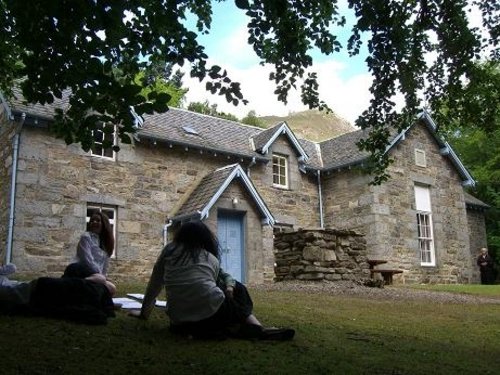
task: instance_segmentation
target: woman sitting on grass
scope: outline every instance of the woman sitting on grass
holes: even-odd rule
[[[198,338],[222,338],[228,336],[253,339],[284,340],[292,339],[295,333],[293,329],[264,328],[252,313],[253,305],[251,298],[245,286],[220,269],[218,241],[206,225],[201,222],[189,222],[180,227],[173,241],[164,248],[154,266],[146,291],[141,310],[132,312],[131,315],[145,319],[149,317],[154,307],[156,298],[165,285],[168,305],[167,313],[170,319],[172,332],[188,334]]]
[[[66,267],[63,277],[73,277],[85,279],[91,277],[100,281],[106,281],[106,285],[114,296],[117,287],[106,278],[109,261],[114,249],[114,237],[111,225],[107,216],[101,212],[95,212],[91,216],[87,226],[87,231],[82,234],[77,246],[76,261]]]

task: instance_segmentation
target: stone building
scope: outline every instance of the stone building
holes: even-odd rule
[[[478,277],[474,260],[477,248],[486,244],[483,211],[488,206],[464,192],[463,186],[474,181],[447,143],[437,137],[433,121],[425,112],[405,131],[395,136],[388,150],[395,161],[390,168],[391,179],[379,187],[369,185],[370,177],[360,171],[366,156],[354,145],[363,135],[362,130],[319,143],[298,139],[285,122],[266,130],[175,108],[165,113],[137,118],[138,131],[131,145],[121,144],[119,153],[102,147],[102,140],[110,135],[98,128],[95,132],[96,148],[85,153],[78,144],[67,145],[50,134],[54,108],[68,105],[64,98],[48,106],[24,105],[21,99],[6,100],[0,97],[0,140],[2,160],[0,167],[0,237],[2,261],[13,261],[23,273],[59,275],[74,254],[79,237],[92,210],[101,209],[111,217],[117,243],[110,271],[112,278],[147,278],[155,258],[180,222],[203,219],[217,234],[221,243],[223,266],[243,282],[260,283],[275,279],[273,232],[303,228],[346,230],[365,233],[366,257],[386,259],[388,267],[405,270],[395,281],[404,282],[476,282]]]

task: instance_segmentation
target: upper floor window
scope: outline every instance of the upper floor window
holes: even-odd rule
[[[286,157],[278,154],[273,154],[272,160],[273,166],[273,185],[281,187],[288,188],[288,161]]]
[[[430,191],[428,187],[415,185],[415,195],[417,215],[417,220],[418,240],[421,265],[426,266],[435,266],[435,254],[432,223],[432,217],[430,197]]]
[[[86,219],[86,223],[89,223],[90,219],[93,214],[97,212],[101,212],[105,214],[108,218],[112,229],[113,236],[115,239],[115,248],[110,258],[116,258],[116,211],[117,213],[116,207],[112,206],[105,206],[88,204],[87,206]]]
[[[97,156],[101,157],[115,159],[115,151],[112,149],[115,144],[116,134],[116,130],[115,126],[110,124],[106,125],[102,124],[98,124],[93,132],[94,140],[94,145],[91,151],[91,155]]]

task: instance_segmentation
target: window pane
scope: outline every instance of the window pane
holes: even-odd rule
[[[434,264],[433,247],[433,240],[432,236],[431,219],[430,214],[424,213],[417,213],[417,220],[418,240],[421,262],[421,263],[426,264]]]
[[[287,160],[285,157],[278,155],[273,155],[273,183],[277,185],[283,186],[287,187]]]
[[[111,132],[103,132],[103,125],[98,125],[93,132],[94,142],[94,146],[91,151],[92,155],[100,156],[110,158],[114,158],[114,152],[112,147],[115,143],[115,129],[114,125],[106,125],[106,130],[110,129]],[[105,142],[105,145],[111,144],[111,147],[103,147],[103,142]]]

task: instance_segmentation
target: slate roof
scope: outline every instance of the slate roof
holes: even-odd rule
[[[13,90],[14,96],[8,100],[11,107],[14,112],[21,112],[34,115],[43,119],[54,119],[55,109],[59,108],[66,109],[69,105],[69,97],[70,91],[68,90],[63,91],[62,99],[55,98],[53,103],[44,105],[38,104],[26,104],[23,97],[20,89],[16,87]]]
[[[199,149],[217,153],[221,153],[264,162],[270,161],[270,155],[263,155],[260,151],[276,134],[279,129],[287,124],[282,122],[271,128],[265,130],[236,122],[170,107],[170,110],[162,114],[144,115],[144,123],[137,133],[139,139],[147,139]],[[367,131],[359,130],[319,143],[296,138],[291,131],[288,136],[299,152],[308,159],[301,165],[307,170],[313,171],[320,169],[324,171],[343,168],[361,163],[368,157],[368,153],[359,150],[356,144],[359,140],[368,136]],[[449,145],[438,137],[435,131],[436,127],[428,113],[424,112],[418,117],[429,129],[441,149],[443,156],[449,158],[456,168],[465,183],[471,185],[475,183],[473,179]],[[10,101],[12,111],[25,112],[29,115],[52,119],[56,106],[68,106],[67,94],[62,100],[56,100],[53,104],[42,106],[37,104],[26,106],[20,98],[20,90],[14,90],[18,97]],[[404,139],[404,134],[415,125],[418,121],[414,123],[401,133],[394,133],[387,152],[396,144]]]
[[[144,124],[142,129],[138,133],[139,139],[144,137],[209,150],[238,155],[243,157],[264,160],[270,159],[252,150],[250,143],[250,138],[263,131],[261,129],[249,126],[245,126],[236,122],[171,107],[169,111],[161,114],[148,115],[144,115]]]
[[[255,150],[260,152],[265,145],[270,139],[274,134],[279,127],[284,123],[282,122],[281,122],[276,125],[272,127],[258,133],[257,133],[252,137],[254,142]]]
[[[468,193],[464,191],[464,192],[465,201],[467,208],[483,209],[487,209],[491,207],[477,198]]]
[[[229,168],[225,168],[223,169],[216,170],[202,178],[200,182],[186,200],[177,211],[174,218],[175,219],[179,220],[184,217],[195,216],[201,216],[201,212],[208,203],[209,199],[214,196],[217,191],[233,170]]]
[[[355,165],[360,163],[368,157],[368,153],[364,151],[360,151],[356,145],[357,142],[368,135],[367,131],[360,130],[344,134],[337,137],[320,143],[321,154],[324,170],[329,170],[344,167],[350,165]]]
[[[199,184],[195,188],[194,190],[181,205],[172,219],[174,221],[180,221],[187,218],[200,219],[205,219],[210,209],[233,180],[238,179],[253,199],[257,207],[268,224],[274,224],[275,220],[261,197],[239,164],[233,164],[217,169],[203,177]]]

